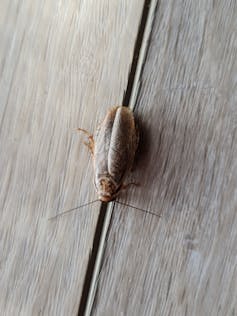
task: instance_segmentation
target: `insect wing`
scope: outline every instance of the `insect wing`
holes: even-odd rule
[[[136,148],[136,132],[134,118],[133,114],[128,108],[124,107],[119,107],[116,112],[116,117],[115,115],[112,131],[108,155],[108,169],[109,173],[112,177],[117,183],[121,183],[123,178],[127,172],[131,169],[133,162],[135,154]]]

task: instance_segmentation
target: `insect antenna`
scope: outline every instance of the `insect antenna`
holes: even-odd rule
[[[161,216],[151,211],[147,211],[147,210],[136,207],[119,201],[113,201],[116,203],[126,206],[130,207],[134,209],[142,211],[142,212],[150,214],[160,218]]]
[[[86,203],[76,207],[66,210],[54,216],[49,218],[48,220],[51,220],[61,216],[65,214],[81,208],[85,206],[87,206],[101,200],[97,199],[95,200],[94,200],[90,202]]]

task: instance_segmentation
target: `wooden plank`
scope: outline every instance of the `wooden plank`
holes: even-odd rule
[[[5,112],[7,102],[12,83],[12,79],[14,76],[14,72],[17,66],[17,63],[19,59],[19,55],[21,51],[23,39],[25,34],[24,30],[27,26],[27,19],[22,19],[21,17],[23,13],[27,8],[24,3],[19,6],[19,1],[15,0],[8,2],[5,1],[1,1],[0,6],[0,35],[1,39],[0,52],[0,105],[1,108],[0,115],[1,128]]]
[[[187,1],[160,1],[157,10],[148,53],[141,78],[141,87],[135,111],[141,122],[142,129],[140,149],[132,179],[141,183],[141,187],[129,190],[121,196],[120,200],[161,214],[161,219],[126,207],[116,206],[109,231],[93,309],[92,315],[237,315],[237,254],[236,250],[237,238],[237,145],[236,138],[237,116],[236,108],[237,36],[237,9],[234,1]]]
[[[3,315],[77,315],[78,308],[98,215],[99,204],[84,208],[79,212],[50,221],[48,219],[60,210],[67,209],[94,199],[96,195],[93,187],[91,159],[87,149],[82,145],[83,137],[73,130],[79,126],[93,131],[110,106],[121,103],[125,90],[140,18],[144,1],[53,1],[27,1],[1,1],[1,68],[0,94],[1,98],[1,115],[2,121],[0,139],[1,152],[0,169],[1,240],[0,245],[1,288],[0,309]]]

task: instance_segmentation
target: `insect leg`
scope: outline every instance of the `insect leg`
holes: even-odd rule
[[[88,142],[84,142],[84,143],[89,149],[93,156],[94,152],[94,142],[93,135],[92,135],[87,131],[83,129],[79,128],[78,127],[77,131],[80,131],[86,134],[88,138]]]

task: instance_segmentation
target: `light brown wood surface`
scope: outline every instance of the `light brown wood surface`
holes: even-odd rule
[[[106,1],[30,1],[4,1],[0,2],[0,107],[1,132],[0,137],[1,156],[0,161],[0,195],[1,211],[0,234],[0,310],[1,315],[77,315],[89,255],[91,250],[100,205],[96,204],[69,215],[48,222],[49,217],[53,216],[58,212],[93,200],[96,196],[93,185],[91,159],[88,151],[83,144],[83,136],[73,130],[78,127],[82,127],[93,132],[108,108],[116,104],[121,104],[126,86],[143,5],[143,1]]]
[[[135,171],[132,176],[133,180],[142,183],[139,188],[130,189],[120,197],[121,201],[150,210],[155,210],[162,218],[151,216],[127,207],[115,206],[111,223],[108,233],[102,267],[98,277],[98,282],[92,315],[158,315],[233,316],[237,315],[237,146],[236,138],[237,112],[236,74],[237,70],[237,6],[235,1],[167,1],[163,0],[158,2],[148,53],[144,61],[144,69],[140,79],[141,85],[136,105],[135,112],[141,122],[141,144]]]

